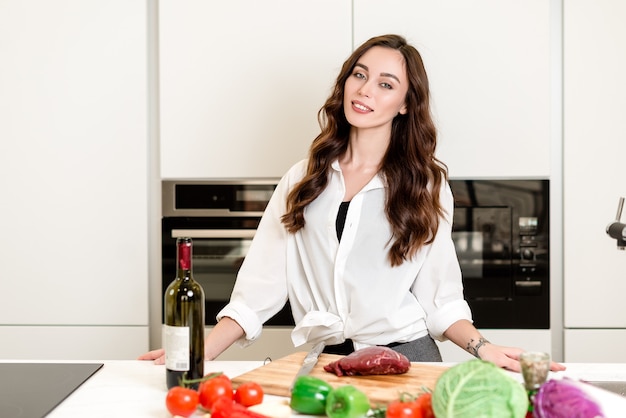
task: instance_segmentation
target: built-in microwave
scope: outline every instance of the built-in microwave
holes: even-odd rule
[[[545,179],[491,179],[475,180],[453,179],[450,183],[455,202],[452,234],[462,272],[466,299],[471,307],[476,327],[480,328],[513,329],[550,329],[550,318],[549,181]]]

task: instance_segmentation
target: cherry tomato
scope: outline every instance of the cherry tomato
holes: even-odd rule
[[[412,401],[407,401],[397,400],[392,402],[387,406],[387,410],[385,416],[387,418],[423,418],[423,416],[420,407],[416,402]]]
[[[234,401],[242,405],[247,406],[251,406],[256,405],[262,403],[264,394],[263,390],[259,384],[254,382],[245,382],[239,386],[236,390],[234,394]]]
[[[176,386],[169,390],[166,396],[166,407],[171,414],[177,416],[188,417],[194,413],[199,403],[199,393],[193,389]]]
[[[211,411],[213,405],[217,399],[222,398],[232,401],[233,397],[233,391],[232,384],[229,378],[223,374],[202,382],[198,388],[199,396],[199,401],[203,408]]]

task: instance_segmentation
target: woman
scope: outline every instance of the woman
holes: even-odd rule
[[[436,131],[430,112],[428,79],[419,53],[400,36],[387,35],[370,39],[358,48],[343,65],[331,95],[319,112],[321,132],[311,145],[308,159],[293,166],[281,180],[264,214],[251,247],[241,268],[229,303],[218,315],[219,322],[205,339],[206,360],[212,360],[236,341],[243,346],[252,343],[260,335],[263,324],[290,301],[296,326],[292,334],[294,346],[322,341],[326,343],[326,352],[342,354],[373,345],[386,345],[404,354],[412,361],[442,361],[435,340],[448,339],[475,356],[511,370],[520,371],[518,359],[521,349],[489,344],[472,324],[470,309],[463,297],[461,273],[451,237],[453,198],[447,182],[447,167],[435,157]],[[155,350],[141,357],[162,363],[163,350]],[[553,363],[552,370],[561,370],[563,366]]]

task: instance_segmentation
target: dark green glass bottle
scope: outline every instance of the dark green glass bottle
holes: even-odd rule
[[[198,379],[204,376],[204,341],[205,301],[204,292],[200,284],[194,280],[192,272],[192,238],[178,238],[176,243],[177,249],[177,273],[176,277],[166,290],[164,297],[164,312],[163,345],[165,352],[166,380],[168,388],[179,385],[182,378],[189,379]]]

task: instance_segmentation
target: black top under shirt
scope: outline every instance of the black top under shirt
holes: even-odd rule
[[[346,217],[350,201],[341,202],[338,212],[336,222],[336,231],[338,239],[340,242],[343,231],[345,225]]]

